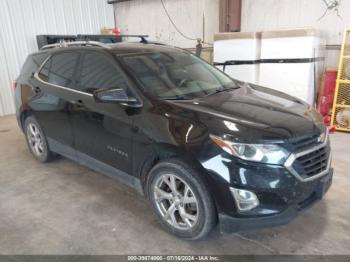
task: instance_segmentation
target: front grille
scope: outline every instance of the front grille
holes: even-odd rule
[[[330,155],[330,151],[328,145],[323,147],[316,150],[301,156],[297,157],[293,164],[293,168],[298,172],[298,174],[304,178],[308,178],[316,175],[322,172],[327,170]]]
[[[311,136],[298,139],[290,142],[294,151],[285,162],[285,167],[298,179],[302,181],[308,181],[316,178],[326,174],[330,168],[331,152],[330,147],[330,143],[328,137],[328,133],[324,133],[323,135],[317,136]]]

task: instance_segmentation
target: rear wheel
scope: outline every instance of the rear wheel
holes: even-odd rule
[[[169,232],[179,237],[191,240],[199,239],[207,235],[216,224],[216,211],[212,200],[205,184],[195,170],[191,169],[185,162],[176,159],[172,159],[159,163],[151,170],[149,178],[148,191],[149,198],[160,222],[165,228]]]
[[[47,162],[52,159],[53,154],[49,149],[48,145],[47,140],[40,126],[36,120],[33,116],[30,116],[26,118],[25,123],[25,130],[26,140],[29,148],[32,154],[35,158],[41,162]]]

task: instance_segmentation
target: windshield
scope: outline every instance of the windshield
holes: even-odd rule
[[[164,99],[190,99],[199,98],[229,89],[238,88],[237,84],[230,78],[216,69],[195,56],[186,52],[173,51],[175,52],[162,52],[137,54],[122,56],[122,60],[127,67],[142,85],[143,90],[152,96]]]

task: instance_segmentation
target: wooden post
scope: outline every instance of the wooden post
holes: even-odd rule
[[[219,28],[220,32],[236,32],[240,31],[241,27],[241,18],[242,0],[220,0],[220,8],[219,6],[220,12],[219,16],[220,22],[220,26]]]

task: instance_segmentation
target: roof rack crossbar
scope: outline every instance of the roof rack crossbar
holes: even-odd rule
[[[118,37],[130,37],[135,38],[139,38],[142,40],[139,42],[143,43],[147,43],[147,39],[145,39],[149,37],[149,35],[118,35]]]
[[[74,41],[70,42],[63,42],[55,44],[51,44],[43,46],[40,50],[48,49],[52,48],[61,47],[78,46],[96,46],[104,48],[110,48],[108,45],[100,42],[94,41]]]

